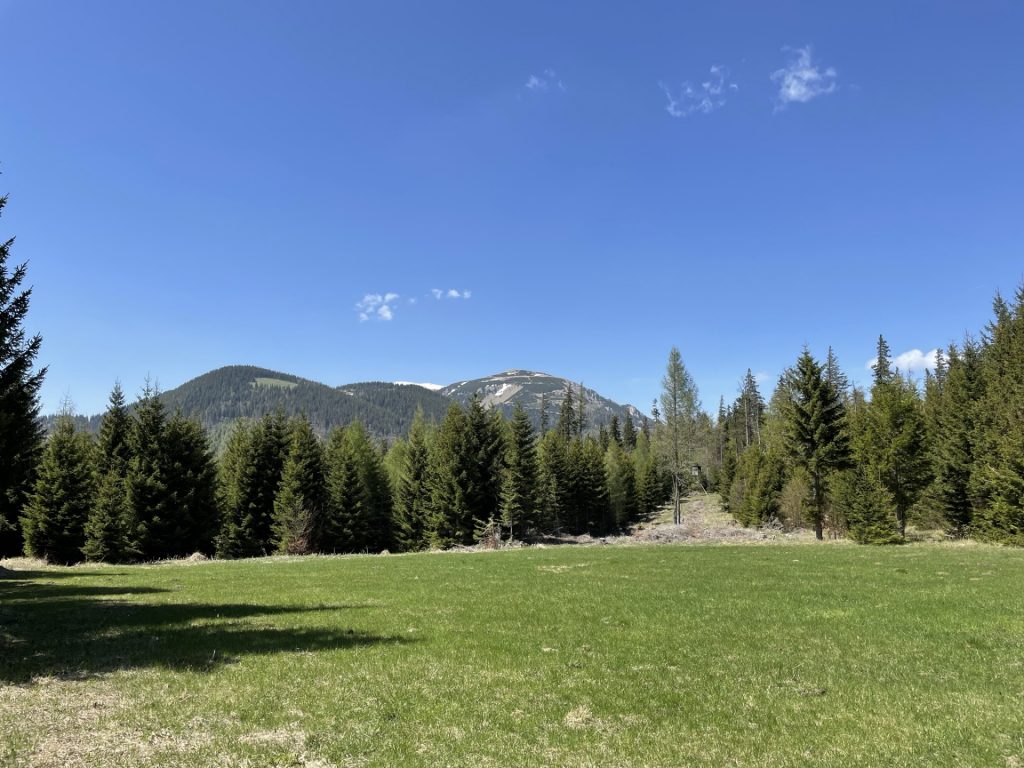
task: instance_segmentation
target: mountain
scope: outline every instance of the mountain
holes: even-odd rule
[[[506,416],[512,413],[517,403],[522,405],[535,425],[539,426],[541,419],[541,397],[546,399],[550,426],[555,424],[568,388],[572,386],[574,397],[578,398],[580,385],[569,380],[544,373],[514,369],[482,378],[454,383],[440,390],[440,394],[464,404],[475,395],[479,396],[485,407],[500,409]],[[632,405],[621,405],[584,386],[586,426],[592,430],[609,423],[612,416],[618,416],[621,423],[629,413],[638,427],[645,415]]]
[[[224,445],[232,424],[239,419],[254,419],[279,410],[289,417],[307,414],[318,433],[325,435],[333,428],[359,420],[377,437],[390,438],[407,435],[417,408],[422,408],[427,421],[440,422],[452,401],[467,404],[474,394],[479,394],[485,406],[496,408],[509,416],[517,402],[522,403],[536,426],[540,425],[540,398],[546,394],[550,424],[554,425],[570,381],[543,373],[515,370],[434,389],[424,385],[401,382],[362,382],[335,387],[292,375],[252,366],[227,366],[206,373],[160,395],[170,413],[179,409],[185,416],[197,418],[210,434],[212,444],[218,452]],[[644,415],[631,406],[622,406],[586,388],[586,423],[592,431],[609,422],[612,415],[618,415],[621,421],[630,412],[638,426]],[[76,417],[81,426],[92,432],[98,432],[101,416]],[[42,419],[47,429],[53,426],[56,417],[49,416]],[[578,395],[578,385],[572,383],[574,395]]]

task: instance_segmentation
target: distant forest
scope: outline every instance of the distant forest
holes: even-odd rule
[[[474,397],[464,405],[422,388],[372,383],[335,388],[253,367],[223,368],[164,394],[147,385],[133,405],[115,386],[105,415],[88,424],[66,413],[54,419],[47,436],[38,415],[38,390],[46,371],[32,369],[42,340],[22,330],[31,292],[20,288],[26,267],[6,268],[10,240],[0,250],[0,553],[27,553],[56,563],[145,561],[199,552],[229,558],[281,553],[402,551],[623,532],[671,500],[674,522],[680,523],[680,497],[689,492],[716,492],[741,524],[812,528],[818,537],[847,537],[864,544],[903,543],[918,529],[942,530],[947,536],[1024,546],[1024,286],[1010,302],[996,296],[992,319],[979,335],[946,347],[922,383],[894,369],[888,344],[880,335],[870,389],[852,386],[831,349],[819,360],[805,347],[766,400],[748,369],[733,403],[720,402],[714,417],[701,409],[697,388],[677,349],[671,351],[651,419],[613,416],[607,424],[589,424],[583,389],[568,388],[550,422],[543,408],[540,429],[521,407],[506,416]]]

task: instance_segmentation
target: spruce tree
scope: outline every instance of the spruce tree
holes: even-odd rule
[[[170,504],[165,447],[166,413],[157,389],[147,381],[141,397],[136,406],[129,437],[130,458],[126,475],[127,497],[131,527],[126,533],[126,546],[139,553],[142,558],[150,560],[166,556],[163,548],[166,542],[161,539],[168,521],[173,518],[174,511]]]
[[[623,447],[623,439],[619,419],[617,415],[612,415],[609,423],[608,434],[611,441],[612,441],[620,447]]]
[[[273,535],[274,501],[281,482],[284,464],[289,448],[288,426],[282,413],[273,414],[266,414],[256,423],[240,421],[235,424],[220,462],[219,476],[221,493],[222,523],[217,542],[218,556],[233,558],[262,556],[274,550]]]
[[[166,496],[164,507],[167,512],[162,518],[151,518],[149,529],[150,539],[158,546],[161,557],[182,557],[196,552],[214,554],[214,542],[221,524],[217,502],[217,473],[207,435],[197,420],[185,418],[179,411],[167,421],[163,435],[163,450]]]
[[[524,537],[529,530],[539,527],[538,512],[538,494],[539,474],[535,435],[529,419],[521,404],[517,403],[508,430],[502,479],[501,500],[501,523],[509,529],[510,535]]]
[[[429,450],[426,430],[422,409],[417,409],[410,431],[407,449],[400,470],[395,489],[395,535],[399,550],[414,551],[425,547],[430,506],[429,465]]]
[[[787,375],[786,390],[789,394],[786,423],[786,447],[794,463],[805,470],[809,476],[811,488],[811,513],[817,539],[822,539],[828,477],[832,472],[846,467],[850,460],[850,448],[844,406],[837,393],[825,377],[823,368],[805,347],[794,368]]]
[[[637,431],[631,413],[627,412],[623,425],[622,443],[624,448],[628,451],[632,450],[636,447],[637,437]]]
[[[320,543],[315,538],[322,528],[327,499],[326,478],[323,449],[307,417],[292,420],[290,427],[291,442],[282,473],[282,480],[275,501],[273,528],[274,540],[278,552],[290,554],[308,554],[316,551]]]
[[[913,383],[899,375],[881,376],[876,372],[877,383],[873,386],[860,457],[865,460],[874,474],[874,479],[886,489],[892,500],[899,535],[905,535],[908,512],[930,480],[930,460],[924,416],[917,390]]]
[[[626,453],[618,443],[612,442],[609,446],[605,456],[605,468],[607,479],[609,503],[615,530],[625,530],[638,516],[638,498],[635,466],[630,454]]]
[[[833,387],[844,404],[849,402],[850,395],[850,383],[849,379],[841,369],[837,358],[832,347],[829,346],[826,358],[824,374],[826,379]]]
[[[873,372],[873,385],[875,386],[889,382],[894,376],[890,347],[884,337],[880,334],[877,342],[875,362],[871,365]]]
[[[85,525],[94,501],[95,483],[93,447],[89,436],[77,430],[70,414],[64,413],[58,419],[55,430],[46,442],[34,486],[21,521],[27,554],[58,564],[72,564],[80,561],[85,540]]]
[[[130,443],[131,422],[123,391],[118,382],[109,396],[108,407],[102,420],[96,454],[96,499],[85,526],[86,540],[82,551],[88,560],[114,563],[129,562],[140,554],[131,547],[131,532],[135,527],[127,496],[127,474],[131,456]]]
[[[468,406],[466,415],[467,423],[464,475],[466,479],[465,493],[472,517],[478,522],[485,522],[491,518],[499,519],[500,513],[502,469],[504,446],[504,428],[499,412],[485,410],[479,398],[474,397]]]
[[[578,433],[578,421],[572,385],[567,383],[564,397],[560,407],[559,416],[556,426],[556,432],[566,440],[574,439]]]
[[[322,520],[322,528],[316,537],[319,549],[325,552],[363,552],[368,550],[371,524],[367,495],[360,481],[357,459],[345,429],[335,428],[329,436],[325,452],[326,477],[329,502]]]
[[[468,447],[469,424],[465,412],[457,403],[453,402],[441,424],[431,447],[429,476],[431,509],[427,538],[431,546],[443,548],[459,544],[472,544],[474,529],[473,510],[470,500],[470,486],[475,469],[469,467],[470,461]]]
[[[902,536],[897,525],[896,506],[891,496],[882,483],[875,478],[875,473],[861,463],[853,467],[836,473],[833,480],[832,501],[837,516],[845,521],[850,538],[860,544],[889,544],[901,542]]]
[[[43,340],[39,334],[28,337],[23,326],[29,307],[31,288],[20,289],[28,268],[25,263],[10,270],[8,263],[13,242],[13,238],[0,242],[0,557],[21,554],[23,540],[19,521],[28,495],[32,489],[35,468],[42,444],[42,431],[38,421],[39,409],[39,391],[47,368],[32,371]],[[8,200],[4,195],[0,200],[0,217]]]

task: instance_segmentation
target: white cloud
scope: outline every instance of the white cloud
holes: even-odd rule
[[[400,298],[399,294],[391,292],[383,294],[367,294],[354,306],[360,323],[374,319],[384,321],[389,321],[393,319],[394,311],[391,305]]]
[[[934,371],[937,364],[938,348],[925,352],[915,348],[902,353],[893,358],[893,366],[904,374],[920,374],[927,370]],[[869,359],[864,367],[868,370],[873,370],[878,358]]]
[[[545,92],[550,90],[567,91],[564,83],[553,69],[548,68],[543,71],[542,75],[530,75],[525,84],[525,88],[531,91],[538,92]]]
[[[436,288],[430,290],[435,299],[440,300],[445,298],[450,299],[470,299],[473,293],[469,290],[460,291],[456,289],[449,289],[446,291]]]
[[[784,109],[790,103],[805,103],[819,96],[829,94],[837,89],[837,71],[832,67],[822,68],[813,63],[811,47],[809,45],[803,48],[789,49],[794,54],[787,66],[772,73],[771,79],[779,84],[776,110]]]
[[[721,65],[711,65],[708,79],[695,86],[689,80],[682,84],[677,95],[663,82],[659,82],[659,86],[667,98],[666,110],[673,118],[686,117],[695,113],[708,114],[725,105],[727,92],[738,90],[739,85],[729,80],[729,70]]]

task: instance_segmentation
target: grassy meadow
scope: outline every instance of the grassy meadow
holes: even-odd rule
[[[0,581],[0,765],[7,766],[680,766],[1024,766],[1024,552],[976,545],[916,545],[878,549],[840,544],[764,546],[610,546],[535,548],[499,552],[296,558],[111,567],[46,568],[16,560],[17,577]]]

